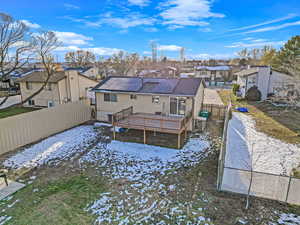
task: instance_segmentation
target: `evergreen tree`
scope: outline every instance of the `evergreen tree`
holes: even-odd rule
[[[280,49],[280,50],[275,58],[274,62],[273,63],[273,67],[281,71],[289,74],[293,76],[297,79],[300,79],[300,36],[298,35],[293,37]]]

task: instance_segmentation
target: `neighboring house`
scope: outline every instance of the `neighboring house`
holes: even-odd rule
[[[168,78],[172,78],[176,77],[177,72],[177,68],[171,66],[167,66],[162,68],[156,69],[143,69],[135,74],[137,75],[135,76],[142,77],[147,77],[152,78],[157,77],[157,78],[161,77]]]
[[[83,99],[88,98],[88,92],[89,88],[94,87],[98,82],[86,76],[79,73],[75,70],[69,70],[63,71],[56,72],[50,77],[49,81],[44,90],[24,104],[27,106],[50,107],[55,105],[70,102],[74,102]],[[43,71],[34,71],[19,79],[22,101],[37,91],[44,84],[46,77],[46,73]]]
[[[228,81],[232,79],[232,68],[229,66],[196,66],[195,69],[195,77],[205,79],[205,81],[213,82],[222,81]]]
[[[97,79],[99,80],[101,78],[99,73],[99,69],[96,67],[91,66],[89,67],[68,67],[64,68],[65,71],[74,70],[75,70],[81,74],[93,79]]]
[[[294,78],[286,74],[277,71],[268,66],[261,66],[259,67],[255,67],[243,70],[237,73],[236,72],[237,78],[237,82],[240,86],[240,93],[241,97],[245,97],[248,90],[253,86],[257,86],[262,95],[262,100],[266,100],[269,96],[279,94],[278,90],[286,86],[291,86],[291,88],[300,88],[299,83],[296,82]]]
[[[201,108],[203,102],[205,83],[199,78],[152,78],[130,77],[109,77],[100,83],[93,89],[96,94],[96,106],[97,120],[102,121],[112,122],[112,115],[125,109],[125,108],[132,107],[134,113],[141,113],[149,115],[158,115],[163,117],[181,118],[191,114],[192,120],[196,118]],[[189,123],[189,128],[191,131],[193,123]]]

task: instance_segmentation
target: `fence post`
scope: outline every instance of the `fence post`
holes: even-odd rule
[[[286,201],[287,203],[289,194],[291,182],[292,177],[290,175],[289,180],[288,187],[286,195],[286,198],[285,203]]]

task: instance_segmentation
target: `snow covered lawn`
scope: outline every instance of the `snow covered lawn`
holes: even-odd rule
[[[30,168],[38,166],[45,164],[57,164],[59,161],[67,159],[74,155],[75,153],[79,153],[85,151],[88,147],[97,137],[97,133],[92,126],[80,126],[74,128],[50,137],[25,149],[13,156],[5,160],[3,164],[5,167],[10,168],[16,169],[23,168]]]
[[[234,112],[232,118],[229,122],[227,138],[225,166],[229,167],[249,170],[252,166],[254,171],[285,175],[290,175],[291,171],[300,164],[300,146],[289,144],[277,139],[268,136],[264,133],[256,131],[255,122],[250,116],[240,113]]]
[[[91,165],[103,175],[111,178],[111,182],[120,181],[124,180],[123,184],[118,191],[113,191],[101,194],[97,200],[87,206],[87,210],[98,216],[96,224],[101,224],[105,223],[114,224],[168,224],[172,223],[193,224],[211,224],[211,219],[204,217],[204,208],[199,207],[199,202],[202,203],[206,200],[204,196],[197,196],[191,203],[188,199],[183,202],[171,197],[169,193],[175,193],[178,184],[164,182],[164,177],[172,177],[176,176],[179,169],[186,168],[190,168],[202,161],[210,151],[210,143],[203,137],[199,138],[191,138],[182,150],[173,149],[134,143],[126,143],[117,141],[113,141],[106,145],[100,144],[81,158],[81,164],[83,168]],[[187,215],[187,209],[189,205],[191,215]]]

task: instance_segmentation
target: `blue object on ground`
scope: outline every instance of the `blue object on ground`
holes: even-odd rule
[[[248,109],[244,107],[239,107],[235,109],[238,111],[241,112],[248,112]]]
[[[119,132],[122,133],[124,133],[126,130],[126,128],[119,128]]]

